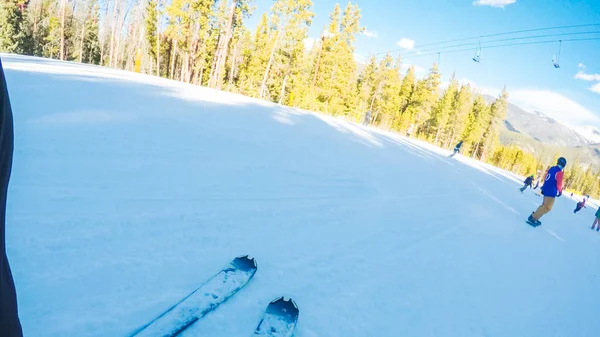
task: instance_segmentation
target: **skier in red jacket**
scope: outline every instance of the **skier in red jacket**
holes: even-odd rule
[[[542,224],[539,219],[552,210],[556,197],[560,197],[562,195],[563,183],[563,177],[564,175],[563,170],[567,163],[565,158],[561,157],[557,160],[557,165],[550,168],[547,171],[544,179],[544,183],[542,187],[542,193],[544,197],[542,205],[539,206],[537,210],[530,215],[527,221],[534,226],[538,226]]]

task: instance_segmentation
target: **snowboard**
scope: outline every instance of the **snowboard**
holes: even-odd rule
[[[539,226],[538,224],[531,222],[528,220],[526,220],[526,224],[527,222],[530,226],[535,227]]]
[[[159,337],[167,337],[176,336],[198,320],[206,315],[235,294],[251,281],[257,270],[257,265],[255,259],[245,256],[240,256],[231,261],[229,265],[216,274],[203,284],[170,308],[153,320],[133,333],[131,336],[141,337],[146,336]]]
[[[298,320],[299,310],[295,302],[291,298],[287,300],[283,297],[279,297],[269,303],[257,327],[254,332],[253,336],[284,337],[291,337],[293,334]]]

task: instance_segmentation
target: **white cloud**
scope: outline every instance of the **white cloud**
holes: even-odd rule
[[[574,77],[581,80],[593,82],[599,82],[594,84],[590,87],[588,89],[593,92],[600,94],[600,73],[585,73],[584,71],[580,70]],[[582,64],[580,62],[580,68],[584,68],[586,66],[581,67]]]
[[[403,49],[410,50],[414,49],[415,41],[407,38],[401,38],[396,44],[401,48]]]
[[[475,6],[489,6],[493,7],[502,8],[507,5],[513,4],[517,2],[517,0],[478,0],[473,2],[474,7]]]
[[[316,39],[308,37],[310,38],[305,38],[303,42],[304,42],[304,46],[306,50],[311,50],[313,47]]]
[[[582,63],[578,63],[578,68],[582,69],[582,70],[586,68],[586,65]]]
[[[577,79],[588,81],[600,81],[600,73],[592,74],[588,74],[581,71],[579,71],[575,76],[576,80]]]
[[[365,29],[364,33],[362,34],[368,38],[374,38],[374,39],[378,38],[378,32],[376,31],[370,31]]]
[[[552,118],[571,125],[590,125],[588,124],[600,125],[600,118],[582,105],[559,93],[547,90],[531,89],[522,89],[520,90],[513,90],[509,91],[509,100],[519,106],[529,111],[540,111]]]

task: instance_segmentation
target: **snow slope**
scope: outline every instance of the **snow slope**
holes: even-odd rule
[[[519,193],[519,177],[462,157],[447,159],[447,152],[423,143],[331,118],[225,93],[147,76],[91,66],[2,54],[14,111],[16,140],[13,174],[9,191],[7,248],[17,287],[21,318],[26,336],[126,336],[209,278],[237,255],[252,254],[260,267],[253,281],[236,296],[190,328],[183,336],[249,336],[270,300],[281,295],[292,296],[301,309],[296,337],[335,336],[598,336],[600,292],[599,234],[590,230],[594,209],[585,209],[574,216],[575,201],[561,197],[541,228],[532,228],[523,221],[541,200],[531,192]]]

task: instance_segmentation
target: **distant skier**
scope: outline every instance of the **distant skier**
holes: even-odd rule
[[[596,229],[596,231],[600,231],[600,208],[596,211],[595,216],[595,218],[592,226],[591,229]],[[597,224],[597,228],[596,226]]]
[[[528,222],[536,226],[538,226],[542,224],[539,219],[552,210],[556,197],[560,197],[562,195],[563,183],[563,177],[564,175],[563,170],[567,163],[566,159],[564,157],[560,157],[557,162],[557,165],[550,168],[547,171],[544,179],[544,183],[542,187],[543,201],[542,205],[539,206],[537,210],[528,217]]]
[[[527,190],[527,187],[531,188],[533,183],[534,177],[534,175],[532,174],[524,180],[524,186],[519,190],[523,193],[526,188]]]
[[[574,211],[574,213],[575,213],[579,212],[582,208],[586,208],[585,203],[586,202],[586,198],[584,197],[582,201],[577,203],[576,207]]]
[[[460,150],[462,146],[463,142],[462,139],[455,147],[452,154],[448,157],[452,157],[456,155]]]

